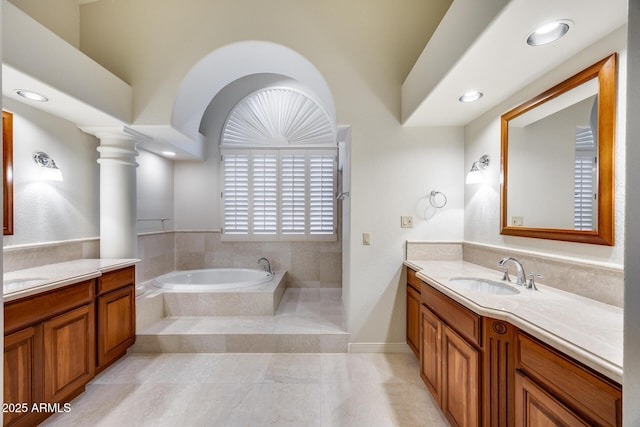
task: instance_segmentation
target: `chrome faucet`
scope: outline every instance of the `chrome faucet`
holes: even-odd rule
[[[267,264],[265,268],[265,271],[271,275],[273,275],[274,274],[272,268],[271,270],[271,265],[268,259],[264,257],[263,257],[258,260],[258,264],[259,264],[263,261],[265,261]]]
[[[512,257],[505,257],[498,262],[498,267],[504,267],[507,262],[511,261],[515,264],[516,268],[517,279],[516,284],[522,286],[526,286],[526,279],[524,269],[520,261]],[[508,279],[508,269],[505,273],[505,275]]]

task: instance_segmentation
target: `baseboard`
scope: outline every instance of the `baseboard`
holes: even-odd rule
[[[402,342],[396,343],[348,343],[348,352],[351,353],[412,353],[411,349],[406,343]]]

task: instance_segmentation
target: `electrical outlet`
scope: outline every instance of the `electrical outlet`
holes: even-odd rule
[[[413,228],[413,217],[411,216],[401,216],[401,228]]]
[[[362,237],[363,239],[362,244],[365,245],[369,245],[371,244],[371,240],[370,233],[366,232],[364,232]]]
[[[514,226],[519,227],[523,226],[524,222],[524,217],[522,216],[512,216],[511,219],[511,225]]]

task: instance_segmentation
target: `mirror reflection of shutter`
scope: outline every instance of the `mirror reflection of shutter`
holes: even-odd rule
[[[224,186],[223,189],[223,232],[226,234],[246,235],[249,231],[249,168],[250,158],[249,153],[235,154],[224,154],[222,159],[223,165]]]
[[[595,153],[596,148],[593,133],[590,128],[576,128],[576,151],[574,167],[574,229],[588,231],[595,230],[594,205],[596,203],[595,196],[595,186],[597,169]]]
[[[330,235],[335,232],[334,226],[335,180],[336,167],[335,152],[328,152],[311,152],[310,157],[309,177],[310,197],[310,235]]]
[[[252,207],[253,205],[252,231],[254,235],[268,235],[273,236],[277,235],[277,206],[278,202],[277,191],[277,163],[278,159],[277,152],[265,152],[259,151],[252,154]]]
[[[307,195],[306,184],[306,153],[303,151],[298,152],[288,151],[281,151],[281,232],[283,236],[304,236],[306,229],[306,199]]]

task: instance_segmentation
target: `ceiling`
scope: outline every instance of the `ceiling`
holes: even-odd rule
[[[403,85],[403,124],[407,126],[463,126],[488,111],[528,85],[566,61],[572,56],[625,25],[627,18],[627,0],[512,0],[507,2],[492,0],[488,2],[500,8],[488,25],[476,34],[474,40],[451,59],[452,65],[435,78],[428,68],[420,65],[440,60],[431,54],[440,50],[456,50],[445,45],[455,46],[456,41],[452,36],[463,29],[472,27],[478,19],[477,14],[467,12],[472,7],[486,8],[486,3],[473,0],[455,0],[447,14],[453,13],[457,16],[446,16],[425,49]],[[530,32],[541,25],[556,19],[569,19],[575,24],[564,38],[545,46],[531,47],[526,44],[526,39]],[[458,97],[470,90],[481,90],[485,95],[478,102],[464,104],[459,102]],[[456,6],[465,8],[467,13],[456,13]],[[429,46],[438,42],[446,46]],[[430,81],[428,85],[419,85],[425,81]],[[420,92],[420,97],[416,100],[415,93]],[[438,37],[439,33],[449,37]],[[404,100],[413,97],[412,101]]]

